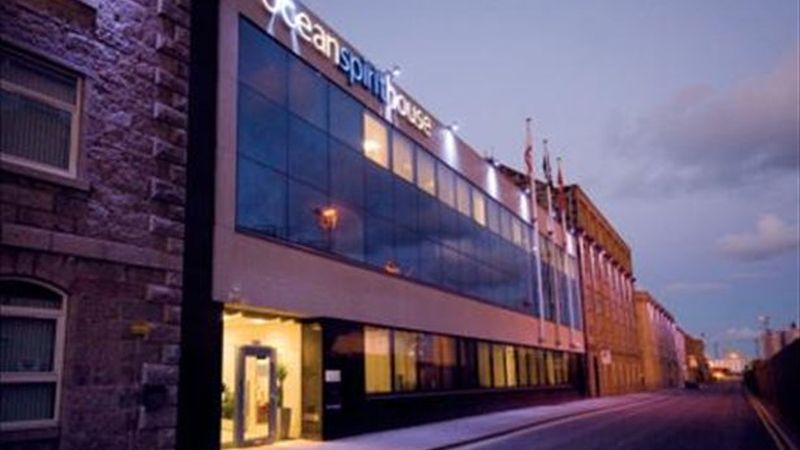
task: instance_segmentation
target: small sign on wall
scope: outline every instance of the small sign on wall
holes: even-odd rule
[[[325,370],[325,382],[328,383],[337,383],[341,382],[341,371],[339,370]]]
[[[612,362],[612,358],[611,351],[608,349],[603,349],[605,350],[601,350],[600,355],[601,363],[604,365],[610,365]]]

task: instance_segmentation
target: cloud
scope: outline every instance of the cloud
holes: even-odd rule
[[[753,329],[745,326],[746,327],[733,327],[726,330],[718,340],[724,341],[751,340],[756,338],[761,334],[757,329]]]
[[[756,225],[755,233],[729,234],[719,239],[717,243],[718,250],[727,258],[738,261],[750,262],[768,259],[800,248],[800,229],[797,224],[789,226],[774,214],[767,214],[760,217]]]
[[[742,184],[768,180],[777,175],[798,173],[800,169],[800,95],[799,46],[795,48],[770,70],[750,79],[743,80],[729,90],[719,91],[707,85],[686,86],[674,93],[668,101],[640,117],[628,126],[618,126],[611,132],[613,144],[628,162],[628,173],[623,188],[629,192],[632,186],[652,193],[678,190],[693,191],[710,188],[728,187]]]
[[[674,282],[665,286],[664,291],[667,293],[679,294],[692,293],[697,293],[716,292],[725,290],[729,287],[728,284],[720,282]]]

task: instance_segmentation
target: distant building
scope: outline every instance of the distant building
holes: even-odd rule
[[[759,357],[763,359],[769,359],[782,349],[787,346],[800,337],[800,330],[795,323],[792,323],[788,329],[778,330],[767,329],[762,332],[758,339],[759,351]]]
[[[687,366],[686,377],[686,381],[702,382],[710,380],[709,364],[705,354],[705,347],[704,342],[700,339],[695,338],[684,332],[684,337],[686,356],[686,368]]]
[[[637,322],[638,322],[639,340],[642,351],[644,383],[647,389],[661,389],[681,386],[684,380],[682,371],[683,361],[680,348],[682,339],[676,337],[680,332],[672,315],[649,293],[645,291],[636,291],[635,295]]]
[[[567,189],[567,216],[570,227],[576,231],[581,278],[581,294],[583,298],[587,345],[587,380],[589,392],[593,396],[627,393],[642,390],[641,380],[642,367],[633,300],[634,282],[631,252],[627,244],[579,185],[569,185]]]
[[[731,375],[739,375],[743,373],[748,362],[746,358],[740,353],[733,351],[726,354],[724,358],[713,359],[709,361],[709,365],[712,372],[726,372]]]

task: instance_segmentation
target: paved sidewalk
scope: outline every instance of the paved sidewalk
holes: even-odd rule
[[[664,398],[664,393],[640,393],[629,395],[578,400],[552,405],[545,405],[499,412],[374,433],[324,442],[297,440],[282,442],[268,448],[300,450],[428,450],[499,434],[523,427],[601,409],[620,407]]]

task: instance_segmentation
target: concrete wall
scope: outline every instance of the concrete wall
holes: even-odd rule
[[[174,448],[180,331],[186,142],[189,26],[189,0],[99,2],[95,0],[9,0],[0,2],[0,35],[4,43],[72,70],[84,79],[77,179],[66,179],[3,163],[2,168],[2,243],[0,275],[26,276],[59,288],[67,294],[66,338],[59,423],[54,427],[2,433],[0,445],[5,449],[25,448],[96,449],[165,449]],[[167,387],[168,405],[158,410],[144,411],[141,402],[142,385],[149,383]],[[150,325],[149,336],[132,334],[131,325],[140,320]]]

